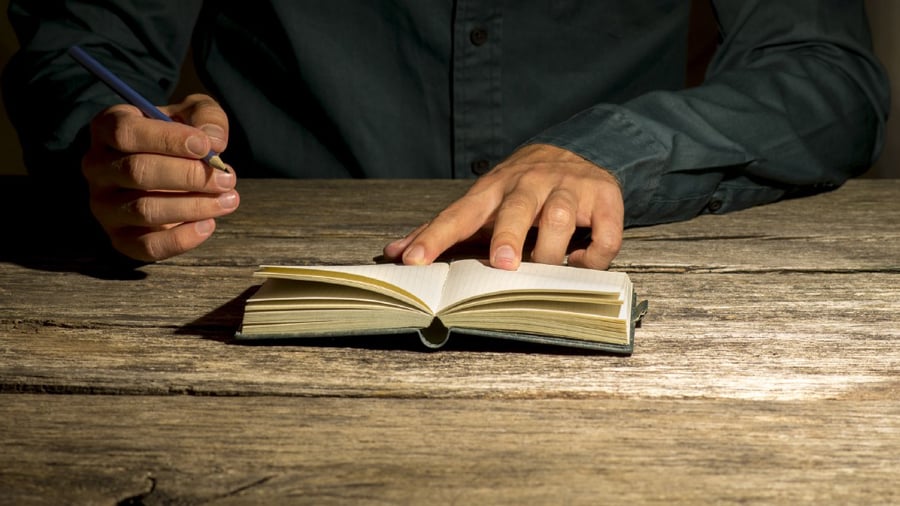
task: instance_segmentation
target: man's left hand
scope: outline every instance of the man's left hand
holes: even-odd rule
[[[535,144],[521,148],[475,182],[465,195],[440,212],[435,218],[404,237],[384,247],[385,258],[413,265],[430,264],[452,246],[467,240],[485,228],[492,229],[489,253],[490,264],[496,268],[516,270],[521,262],[526,238],[532,227],[537,227],[537,238],[530,256],[532,261],[549,264],[564,264],[595,269],[607,269],[622,245],[624,210],[622,193],[615,177],[606,170],[567,150],[546,144]],[[567,253],[570,241],[577,227],[590,227],[591,241],[587,247]]]

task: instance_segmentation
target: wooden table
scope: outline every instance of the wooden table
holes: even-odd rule
[[[8,232],[0,241],[0,504],[221,504],[294,502],[316,504],[900,504],[900,180],[856,180],[831,193],[683,223],[630,230],[613,270],[627,270],[650,307],[630,357],[503,342],[459,342],[437,352],[425,352],[415,338],[348,339],[260,346],[233,343],[245,299],[259,281],[249,276],[259,263],[369,263],[386,242],[407,232],[464,191],[468,183],[455,181],[241,181],[242,206],[202,248],[177,258],[127,271],[109,265],[106,258],[59,222],[25,217],[47,203],[25,178],[3,178],[0,183]]]

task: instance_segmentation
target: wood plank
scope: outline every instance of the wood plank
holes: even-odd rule
[[[883,505],[900,503],[900,469],[900,401],[768,402],[700,400],[437,400],[298,398],[263,397],[253,398],[3,395],[0,422],[5,457],[0,460],[0,502],[11,504],[232,504],[257,503],[344,504],[643,504],[849,504]]]
[[[890,205],[900,193],[900,180],[853,180],[837,191],[800,199],[794,199],[724,215],[706,215],[690,221],[628,230],[623,250],[614,265],[619,269],[679,271],[834,270],[899,271],[900,263],[900,204]],[[400,237],[439,211],[467,188],[468,182],[400,181],[354,181],[352,194],[365,195],[368,201],[348,205],[342,191],[346,187],[334,182],[315,182],[301,188],[284,185],[275,188],[267,181],[244,182],[242,211],[222,220],[214,247],[200,249],[190,256],[179,257],[178,262],[204,263],[216,260],[209,253],[227,251],[226,258],[241,259],[252,265],[263,263],[353,263],[369,261],[388,241]],[[294,200],[305,203],[288,209],[274,203]],[[245,246],[250,241],[258,245],[256,252],[266,252],[255,256]],[[240,213],[254,217],[243,221]],[[264,197],[274,191],[275,197]]]
[[[4,180],[1,210],[11,217],[0,254],[0,393],[0,503],[214,503],[275,502],[289,496],[303,503],[596,503],[599,496],[650,504],[816,503],[897,504],[900,443],[900,272],[899,181],[853,181],[833,193],[684,222],[630,230],[615,268],[628,270],[651,306],[631,358],[505,342],[457,342],[439,352],[424,352],[413,338],[338,340],[247,347],[230,342],[253,281],[249,273],[260,263],[352,263],[369,261],[387,241],[405,233],[465,191],[467,181],[241,181],[242,209],[220,222],[219,232],[204,247],[173,260],[125,270],[87,242],[81,229],[27,212],[44,202],[25,179]]]
[[[555,398],[563,397],[638,398],[707,397],[749,399],[895,399],[900,389],[900,328],[896,323],[900,307],[900,274],[867,275],[798,273],[710,274],[636,273],[633,278],[640,294],[650,300],[650,311],[636,335],[636,352],[628,358],[518,343],[460,341],[437,353],[424,352],[412,336],[285,343],[268,346],[233,345],[228,341],[238,326],[244,300],[233,296],[246,291],[248,280],[229,269],[202,269],[219,273],[206,280],[196,270],[154,266],[145,280],[114,282],[84,278],[74,301],[64,276],[40,273],[41,284],[11,288],[14,294],[0,312],[0,390],[157,394],[188,392],[213,395],[248,395]]]
[[[666,272],[707,271],[739,272],[772,270],[897,272],[900,268],[900,206],[895,196],[900,193],[900,180],[850,180],[844,187],[832,192],[717,216],[705,215],[689,221],[627,230],[624,248],[613,266],[621,270]],[[368,263],[386,243],[401,236],[428,219],[468,188],[469,181],[376,180],[320,181],[241,180],[242,204],[238,212],[219,220],[218,232],[202,247],[164,263],[192,267],[216,265],[253,267],[265,263]],[[27,211],[41,201],[22,179],[4,178],[12,198],[0,204],[0,209],[27,220],[13,223],[0,259],[39,269],[80,272],[97,276],[115,275],[98,264],[97,249],[82,244],[86,239],[66,235],[66,225],[42,222],[41,213]],[[44,231],[56,230],[62,235],[57,239]]]

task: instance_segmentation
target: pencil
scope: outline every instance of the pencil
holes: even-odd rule
[[[74,45],[69,48],[69,55],[127,101],[141,110],[148,117],[170,122],[174,121],[152,104],[145,98],[78,46]],[[229,172],[228,168],[216,152],[212,150],[203,158],[209,165],[222,171]]]

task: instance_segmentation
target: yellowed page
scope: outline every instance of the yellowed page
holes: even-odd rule
[[[253,275],[258,277],[287,279],[322,282],[365,289],[400,300],[433,314],[435,308],[439,307],[443,285],[450,267],[446,264],[434,264],[427,266],[404,266],[393,264],[372,264],[370,265],[336,266],[262,266]]]
[[[263,311],[308,309],[316,307],[336,308],[349,307],[373,307],[378,306],[404,308],[413,311],[420,311],[417,307],[394,296],[385,295],[365,288],[335,284],[278,278],[270,278],[247,300],[247,309],[251,311]]]
[[[627,274],[620,272],[592,270],[580,268],[523,262],[517,271],[509,271],[493,268],[478,260],[469,259],[452,262],[439,312],[475,298],[506,293],[515,294],[512,298],[523,299],[522,295],[532,291],[540,299],[552,298],[550,292],[565,293],[567,297],[585,296],[585,302],[592,300],[609,303],[622,304],[621,296],[628,291],[629,281]]]

